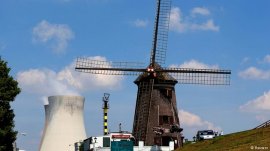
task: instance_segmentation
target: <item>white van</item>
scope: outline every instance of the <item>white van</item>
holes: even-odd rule
[[[197,140],[201,140],[212,139],[216,136],[215,135],[213,131],[214,130],[201,130],[197,132]]]

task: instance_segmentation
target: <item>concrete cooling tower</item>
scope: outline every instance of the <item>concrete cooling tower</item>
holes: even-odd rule
[[[44,105],[45,109],[45,124],[41,141],[40,147],[40,151],[73,151],[75,142],[83,141],[86,137],[86,133],[84,125],[84,118],[83,114],[84,102],[84,97],[78,96],[52,96],[48,97],[49,105]]]

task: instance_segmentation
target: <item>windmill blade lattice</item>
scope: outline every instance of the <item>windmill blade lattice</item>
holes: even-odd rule
[[[106,61],[96,60],[92,60],[88,58],[77,58],[76,67],[75,66],[76,71],[89,73],[94,74],[113,75],[139,75],[146,70],[144,67],[145,66],[144,63],[134,62],[116,62]]]
[[[160,71],[161,72],[166,72],[168,73],[177,80],[179,84],[195,84],[214,85],[230,85],[230,79],[231,71],[229,70],[209,69],[202,69],[182,68],[165,68]]]
[[[156,14],[154,31],[153,40],[153,44],[151,54],[150,63],[152,64],[156,63],[161,64],[159,65],[165,64],[166,54],[167,48],[168,34],[170,17],[171,5],[171,0],[157,0],[157,10]]]

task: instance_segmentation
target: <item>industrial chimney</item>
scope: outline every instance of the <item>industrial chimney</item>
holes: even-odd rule
[[[86,137],[86,133],[84,123],[83,111],[84,105],[84,97],[78,96],[51,96],[47,98],[49,103],[48,105],[44,105],[45,109],[45,124],[41,141],[40,146],[40,151],[69,151],[74,150],[74,143],[76,142],[83,141]]]

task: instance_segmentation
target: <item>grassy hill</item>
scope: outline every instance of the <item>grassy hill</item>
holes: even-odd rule
[[[261,150],[268,150],[270,151],[270,125],[269,127],[251,130],[244,131],[230,134],[222,136],[219,136],[212,140],[207,140],[201,141],[194,143],[190,143],[184,144],[184,147],[180,149],[175,150],[178,151],[217,151],[215,150],[222,151],[226,150],[235,151],[240,151]]]

